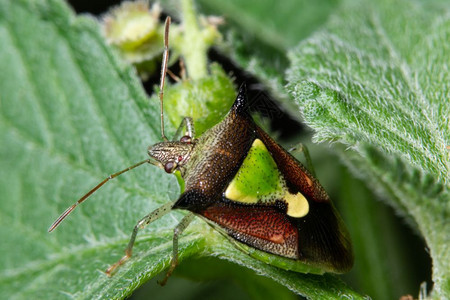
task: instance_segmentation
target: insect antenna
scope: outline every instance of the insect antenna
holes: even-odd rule
[[[93,188],[76,202],[71,206],[64,211],[49,228],[47,232],[51,232],[66,218],[76,207],[90,196],[108,181],[116,177],[145,163],[158,164],[149,159],[145,159],[147,160],[142,161],[116,173],[112,174],[107,177]]]
[[[168,141],[167,137],[165,136],[164,129],[164,120],[163,105],[164,87],[167,70],[168,66],[167,67],[169,56],[169,29],[171,21],[171,17],[169,15],[166,19],[165,23],[164,38],[164,49],[162,63],[161,68],[160,89],[159,93],[160,103],[160,107],[161,129],[161,134],[162,138],[164,141]]]

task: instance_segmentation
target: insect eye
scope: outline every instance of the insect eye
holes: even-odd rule
[[[168,173],[172,173],[176,167],[177,166],[175,162],[170,161],[168,162],[164,165],[164,170]]]
[[[188,143],[191,143],[192,140],[190,136],[184,135],[186,136],[181,137],[180,142],[186,143],[190,144]]]

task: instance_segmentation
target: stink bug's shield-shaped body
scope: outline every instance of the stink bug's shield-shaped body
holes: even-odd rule
[[[342,273],[348,271],[353,263],[352,247],[348,233],[325,191],[315,178],[292,156],[281,147],[255,124],[249,113],[245,85],[241,86],[237,97],[227,116],[218,124],[204,133],[199,138],[195,138],[192,118],[184,118],[176,134],[174,141],[169,141],[164,134],[163,101],[163,91],[168,59],[168,40],[170,17],[165,22],[164,52],[159,95],[161,104],[161,128],[162,142],[149,147],[148,152],[150,158],[111,175],[106,178],[66,210],[50,227],[48,231],[53,231],[74,209],[108,181],[130,170],[147,163],[161,167],[168,173],[174,173],[181,176],[184,191],[177,201],[165,204],[141,219],[134,228],[124,256],[106,270],[106,274],[110,275],[131,257],[133,247],[138,231],[174,209],[182,209],[190,211],[174,229],[173,246],[173,254],[170,268],[161,284],[164,284],[176,266],[178,259],[178,239],[183,230],[187,227],[195,214],[203,218],[221,232],[232,238],[243,250],[254,249],[277,255],[278,260],[271,259],[271,263],[289,270],[317,273],[329,272]],[[250,254],[263,260],[264,256],[246,251]],[[187,133],[178,140],[185,127]],[[295,267],[299,263],[300,267]]]
[[[245,85],[242,85],[235,102],[224,120],[206,132],[199,138],[190,142],[183,163],[176,166],[185,181],[185,191],[175,203],[172,209],[185,209],[201,216],[236,240],[257,249],[302,262],[324,272],[342,273],[348,271],[353,263],[352,247],[348,233],[325,191],[316,179],[292,156],[280,146],[255,124],[249,113]],[[169,161],[162,159],[161,151],[154,152],[149,148],[149,154],[166,166]]]

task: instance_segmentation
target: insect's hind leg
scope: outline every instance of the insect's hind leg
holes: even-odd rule
[[[314,177],[316,176],[314,168],[312,162],[308,149],[304,144],[300,143],[290,149],[289,151],[292,152],[301,152],[303,155],[306,161],[306,166],[307,168],[311,173]]]
[[[179,237],[191,222],[194,217],[194,213],[189,213],[184,217],[174,229],[173,242],[173,253],[169,269],[166,274],[164,279],[162,281],[158,282],[161,286],[164,286],[178,264],[178,241]]]
[[[125,255],[119,260],[114,264],[109,267],[105,272],[109,277],[113,275],[118,267],[122,265],[131,257],[133,248],[138,231],[153,222],[170,212],[175,202],[169,202],[151,212],[151,213],[147,215],[139,221],[137,223],[134,228],[130,239],[128,245],[125,250]]]

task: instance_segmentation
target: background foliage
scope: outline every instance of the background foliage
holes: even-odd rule
[[[314,131],[314,141],[331,141],[332,154],[326,149],[314,146],[312,153],[319,178],[336,200],[354,240],[356,264],[345,283],[333,275],[315,276],[282,271],[249,258],[200,221],[193,223],[181,240],[181,259],[190,258],[177,269],[178,275],[197,280],[228,278],[208,285],[211,289],[241,291],[244,297],[263,298],[273,295],[285,299],[295,297],[287,289],[310,298],[333,297],[359,298],[366,294],[378,299],[392,299],[408,293],[417,295],[420,282],[428,278],[416,255],[424,252],[419,241],[406,238],[408,232],[390,210],[374,200],[373,192],[387,203],[426,241],[433,263],[434,298],[445,298],[450,296],[449,221],[450,204],[448,188],[449,146],[449,6],[445,1],[381,1],[377,2],[319,1],[312,5],[307,1],[285,1],[273,8],[271,1],[201,1],[198,8],[205,12],[223,15],[228,19],[224,42],[218,50],[260,80],[285,109],[298,118],[302,117]],[[125,296],[166,267],[170,259],[172,229],[183,213],[175,212],[152,225],[138,237],[134,258],[110,280],[101,272],[121,256],[135,222],[147,212],[178,196],[177,180],[152,167],[140,168],[108,184],[50,235],[46,232],[55,217],[76,199],[108,174],[143,159],[146,147],[159,139],[158,103],[149,101],[133,71],[103,42],[96,20],[88,16],[76,16],[63,1],[0,0],[0,189],[2,197],[0,204],[0,288],[4,299],[49,298],[119,298]],[[185,286],[186,290],[181,296],[194,298],[206,290],[205,285],[186,284],[171,277],[168,284]],[[175,16],[180,13],[176,2],[163,4]],[[168,292],[152,282],[151,295]],[[338,155],[354,175],[338,165],[334,155]]]

